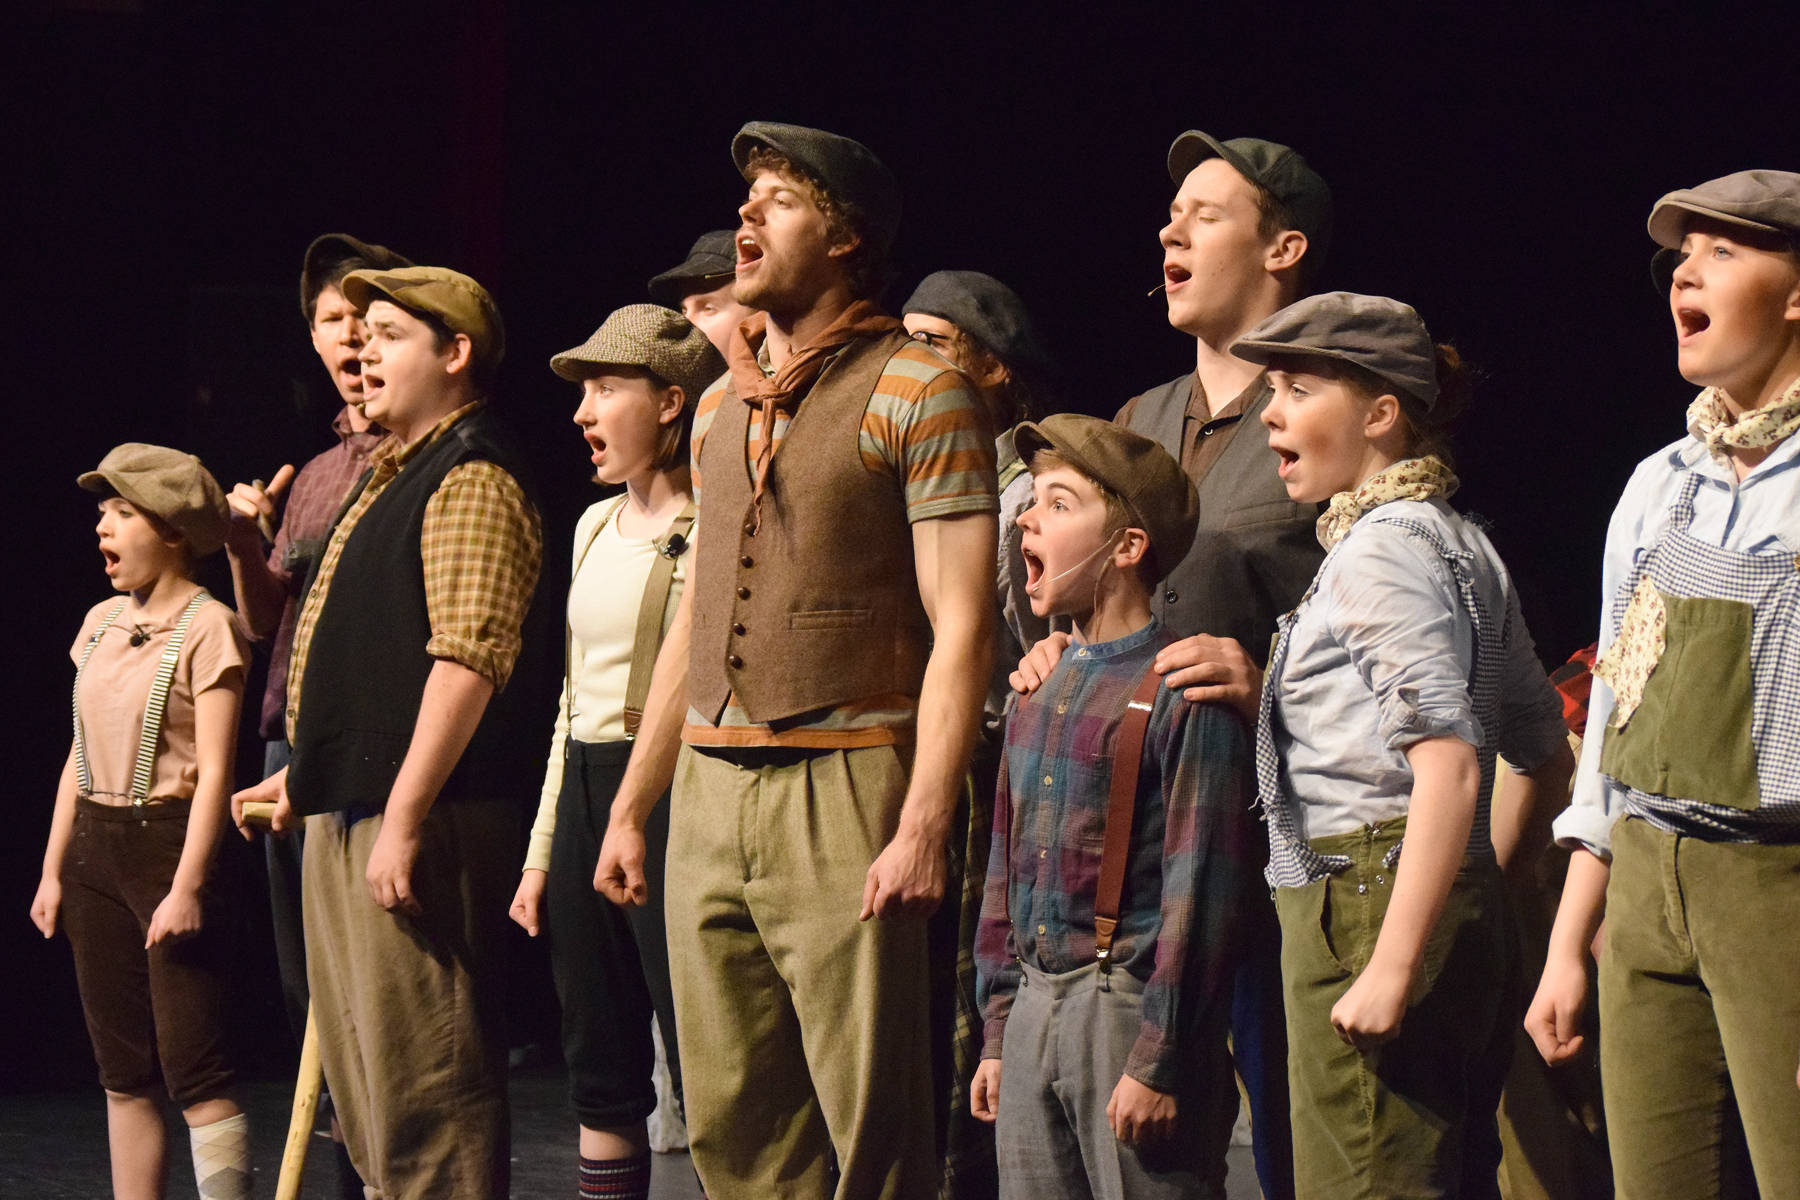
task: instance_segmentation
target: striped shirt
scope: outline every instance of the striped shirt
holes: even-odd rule
[[[491,680],[497,690],[505,685],[520,650],[522,625],[541,564],[542,544],[539,516],[516,481],[494,462],[478,461],[459,464],[446,475],[426,505],[419,549],[431,636],[425,647],[427,655],[456,662]],[[306,596],[296,626],[289,670],[287,728],[291,740],[297,727],[307,658],[313,634],[344,547],[363,515],[418,453],[479,407],[478,401],[449,414],[422,437],[404,446],[392,435],[373,450],[364,487],[330,533],[316,581]]]
[[[1113,967],[1144,981],[1141,1027],[1125,1072],[1156,1090],[1175,1093],[1190,1077],[1200,1020],[1229,984],[1237,912],[1257,881],[1251,761],[1245,730],[1229,708],[1188,703],[1176,689],[1159,689],[1143,747],[1127,869],[1111,956]],[[1000,1057],[1005,1025],[1021,975],[1019,959],[1054,975],[1095,962],[1094,915],[1118,727],[1130,699],[1160,648],[1175,640],[1154,620],[1141,630],[1110,642],[1071,647],[1038,692],[1017,700],[1007,723],[1005,752],[1012,811],[1011,862],[999,798],[984,901],[976,938],[979,1001],[985,1016],[984,1058]]]
[[[867,402],[859,428],[859,449],[864,468],[903,487],[908,520],[916,522],[965,514],[997,512],[994,442],[984,407],[965,379],[927,345],[911,342],[894,352]],[[909,742],[915,725],[918,697],[897,693],[869,697],[851,705],[801,714],[772,725],[752,722],[733,694],[716,725],[696,709],[690,708],[683,736],[692,745],[839,749]],[[728,374],[710,386],[697,403],[692,436],[692,492],[704,516],[700,448],[726,394]],[[745,446],[747,468],[756,470],[755,448],[761,437],[761,415],[752,411]],[[777,414],[771,458],[779,451],[792,419],[790,414]],[[765,373],[773,373],[765,344],[757,354]]]

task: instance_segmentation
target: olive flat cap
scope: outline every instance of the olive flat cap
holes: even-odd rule
[[[443,267],[412,266],[390,270],[357,270],[344,277],[341,287],[348,303],[364,311],[374,300],[387,299],[406,309],[430,313],[444,323],[451,331],[469,336],[474,357],[490,367],[497,366],[505,354],[505,333],[499,310],[487,290],[471,277]]]
[[[1315,264],[1323,261],[1329,248],[1334,221],[1334,204],[1329,186],[1298,152],[1285,145],[1256,138],[1237,138],[1221,141],[1200,130],[1188,130],[1174,140],[1167,155],[1167,168],[1172,181],[1179,186],[1193,169],[1208,158],[1220,157],[1248,180],[1262,188],[1288,209],[1298,230],[1307,236],[1307,253]]]
[[[748,181],[750,153],[762,145],[780,153],[807,175],[829,196],[860,214],[857,231],[882,255],[891,247],[898,230],[901,206],[898,182],[887,166],[861,142],[823,130],[773,122],[752,121],[744,125],[732,139],[731,153],[738,170]]]
[[[1028,465],[1035,451],[1046,448],[1056,450],[1077,469],[1121,497],[1135,527],[1145,530],[1159,569],[1164,575],[1187,555],[1197,530],[1198,502],[1195,486],[1173,457],[1157,443],[1111,421],[1076,413],[1059,413],[1038,422],[1022,422],[1012,433],[1014,449]]]
[[[110,450],[95,469],[78,475],[77,483],[83,490],[115,493],[141,511],[152,514],[179,532],[194,554],[202,558],[222,547],[229,527],[230,512],[222,489],[196,456],[165,447],[141,443],[124,443]]]
[[[648,281],[647,290],[653,301],[670,308],[678,308],[685,297],[697,291],[710,291],[735,277],[736,254],[734,230],[717,230],[703,234],[695,240],[685,260],[676,266],[653,277]]]
[[[678,313],[656,304],[634,304],[615,310],[583,344],[555,355],[550,361],[551,368],[559,377],[576,382],[600,373],[605,366],[626,366],[646,369],[682,388],[690,405],[696,401],[703,390],[725,372],[725,362],[703,332]]]

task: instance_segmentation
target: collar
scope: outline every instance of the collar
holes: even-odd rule
[[[345,405],[336,415],[331,422],[331,428],[341,443],[347,443],[355,439],[372,439],[376,445],[387,436],[387,432],[379,423],[371,422],[365,430],[359,433],[351,426],[349,414],[349,405]]]
[[[1138,652],[1160,639],[1163,627],[1159,618],[1154,616],[1146,625],[1132,632],[1108,641],[1095,643],[1072,643],[1064,655],[1065,659],[1075,659],[1082,663],[1108,660]]]
[[[407,444],[401,445],[397,436],[384,431],[384,438],[375,448],[370,457],[372,465],[385,466],[396,472],[400,470],[427,447],[460,421],[482,407],[485,402],[477,400],[465,405],[445,416],[422,436]]]

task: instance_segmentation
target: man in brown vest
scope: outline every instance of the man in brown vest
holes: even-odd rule
[[[665,906],[694,1161],[710,1197],[925,1197],[936,1186],[924,920],[944,893],[946,838],[979,721],[991,643],[996,504],[992,429],[970,384],[875,305],[900,207],[890,172],[860,143],[818,130],[755,121],[733,139],[733,159],[750,186],[737,237],[736,299],[761,310],[732,336],[728,373],[700,399],[693,432],[694,492],[701,508],[694,574],[660,655],[638,742],[613,808],[594,883],[620,904],[644,901],[642,828],[648,808],[674,776]]]

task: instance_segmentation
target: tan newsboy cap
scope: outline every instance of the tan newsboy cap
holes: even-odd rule
[[[469,336],[474,357],[489,367],[498,366],[505,353],[505,333],[500,313],[491,295],[475,279],[445,267],[413,266],[389,270],[357,270],[345,276],[340,287],[348,303],[365,312],[372,301],[386,298],[406,309],[430,313],[455,332]]]
[[[1121,496],[1134,526],[1146,531],[1159,572],[1165,575],[1189,553],[1197,527],[1198,506],[1196,488],[1173,457],[1159,444],[1111,421],[1076,413],[1059,413],[1038,422],[1024,422],[1015,428],[1012,435],[1015,450],[1028,465],[1037,449],[1055,449],[1079,471]]]
[[[635,304],[616,309],[584,343],[551,357],[550,368],[564,379],[577,382],[600,373],[605,366],[624,366],[644,368],[682,388],[690,404],[726,370],[724,361],[703,332],[678,313],[655,304]]]
[[[196,456],[165,447],[141,443],[124,443],[107,452],[96,469],[80,474],[77,479],[78,486],[89,491],[115,493],[143,512],[151,513],[179,532],[197,557],[210,554],[223,546],[230,520],[229,507],[218,483]]]
[[[1270,316],[1230,346],[1231,354],[1262,366],[1279,356],[1316,357],[1348,363],[1362,368],[1418,400],[1428,412],[1437,401],[1436,347],[1422,319],[1413,308],[1394,299],[1339,291],[1306,297]]]
[[[1794,238],[1800,237],[1800,173],[1771,170],[1747,170],[1711,180],[1695,187],[1668,192],[1656,202],[1648,219],[1648,233],[1662,248],[1679,249],[1688,219],[1695,214],[1752,230]]]

